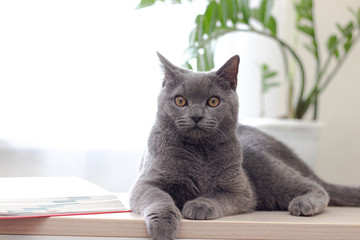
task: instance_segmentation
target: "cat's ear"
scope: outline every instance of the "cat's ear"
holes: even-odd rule
[[[229,86],[234,90],[236,90],[237,84],[238,67],[240,62],[240,57],[237,55],[236,55],[232,57],[217,71],[216,70],[216,74],[219,80],[224,82],[224,80],[227,84]]]
[[[161,63],[164,73],[163,86],[168,83],[174,83],[178,81],[178,77],[177,75],[181,69],[174,65],[168,60],[158,52],[157,53],[157,54]]]

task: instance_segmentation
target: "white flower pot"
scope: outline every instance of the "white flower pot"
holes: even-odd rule
[[[304,161],[312,168],[314,168],[316,160],[318,154],[318,150],[320,139],[321,131],[323,124],[317,121],[310,121],[294,119],[281,119],[259,118],[254,118],[250,119],[245,119],[239,122],[243,124],[249,125],[257,128],[263,131],[279,140],[284,143],[289,147]]]

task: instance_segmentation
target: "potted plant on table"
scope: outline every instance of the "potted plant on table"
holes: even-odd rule
[[[327,52],[326,57],[322,58],[319,50],[322,43],[318,39],[313,4],[313,0],[299,0],[293,1],[296,13],[295,26],[297,34],[302,35],[305,40],[304,48],[308,51],[315,61],[315,73],[311,88],[304,88],[310,82],[307,78],[305,65],[299,54],[300,48],[290,44],[278,35],[276,17],[272,14],[273,0],[261,0],[259,5],[253,7],[248,0],[209,0],[204,13],[197,16],[195,20],[195,28],[189,33],[189,47],[186,51],[189,57],[183,66],[200,71],[208,71],[214,68],[214,55],[216,48],[216,41],[226,35],[236,32],[241,34],[252,33],[276,42],[278,46],[282,56],[287,87],[287,111],[282,118],[286,118],[287,122],[282,121],[250,122],[286,142],[305,160],[309,160],[314,157],[314,153],[310,153],[309,149],[315,146],[314,140],[319,136],[316,130],[319,125],[318,120],[319,98],[346,60],[354,46],[360,40],[360,9],[348,9],[352,17],[347,24],[343,25],[336,23],[337,33],[330,34],[325,44],[325,48]],[[272,87],[277,86],[279,82],[270,82],[277,75],[277,71],[271,70],[265,62],[260,67],[263,92]],[[139,7],[152,6],[157,0],[142,0]],[[303,121],[305,114],[310,115],[313,121]],[[295,139],[302,142],[295,142],[288,137],[292,134]],[[310,134],[309,139],[303,139],[303,134]],[[181,0],[173,0],[174,3],[181,3]],[[297,149],[301,147],[305,148],[303,150]]]

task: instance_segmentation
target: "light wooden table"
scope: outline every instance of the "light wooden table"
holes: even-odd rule
[[[323,213],[313,217],[298,217],[292,216],[287,212],[255,212],[246,214],[231,216],[209,221],[198,221],[182,220],[178,238],[199,239],[228,239],[267,240],[272,239],[281,240],[285,239],[290,240],[338,240],[360,240],[360,208],[330,207]],[[120,213],[116,214],[109,214],[63,217],[16,219],[0,219],[0,235],[8,234],[17,235],[76,236],[99,237],[115,237],[144,238],[148,237],[144,221],[141,216],[131,213]],[[108,193],[104,189],[78,178],[0,178],[1,195],[14,198],[22,197],[30,195],[48,194],[52,191],[68,196],[73,193],[86,195],[90,193]],[[127,205],[128,194],[119,194],[120,199]]]
[[[326,240],[336,239],[343,240],[349,239],[360,240],[360,208],[329,207],[324,213],[313,217],[297,217],[291,216],[286,212],[258,212],[226,217],[220,219],[208,221],[198,221],[182,220],[178,237],[192,239],[196,238],[219,239],[246,239],[250,240],[257,239],[265,240],[270,239],[287,239]],[[27,219],[22,219],[0,220],[0,234],[33,235],[68,236],[109,237],[118,237],[147,238],[147,234],[144,220],[138,215],[131,213],[122,213],[118,214],[111,214],[80,216]]]

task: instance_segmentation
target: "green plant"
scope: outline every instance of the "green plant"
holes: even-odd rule
[[[296,30],[307,38],[307,42],[303,47],[308,50],[316,63],[315,78],[314,84],[306,94],[305,89],[305,85],[307,82],[304,64],[299,55],[296,47],[292,46],[278,36],[277,31],[277,22],[275,17],[271,12],[273,4],[273,0],[262,0],[259,5],[254,7],[250,6],[249,0],[209,0],[205,12],[197,16],[195,20],[195,27],[191,32],[189,36],[189,47],[187,51],[189,58],[185,65],[189,68],[194,68],[190,63],[194,58],[196,61],[196,69],[199,71],[207,71],[214,68],[214,56],[216,40],[223,36],[233,32],[252,33],[258,34],[277,42],[282,55],[286,79],[288,83],[288,97],[287,101],[288,109],[287,117],[300,119],[304,117],[305,113],[313,108],[313,119],[317,119],[318,115],[318,100],[319,96],[327,87],[345,61],[350,51],[360,38],[360,10],[349,9],[354,18],[344,26],[336,23],[338,32],[330,35],[326,43],[327,55],[324,61],[319,52],[320,44],[317,38],[317,34],[312,0],[294,0],[294,5],[296,13]],[[299,82],[297,92],[295,94],[295,75],[293,71],[290,71],[290,62],[294,62],[299,74]],[[153,4],[156,0],[142,0],[139,6],[148,6]],[[181,3],[181,0],[171,1]]]
[[[264,63],[260,65],[261,77],[261,84],[260,103],[260,117],[264,117],[265,115],[265,105],[264,94],[268,92],[270,88],[272,88],[280,85],[280,82],[276,81],[273,81],[273,79],[277,74],[277,72],[269,69],[269,66],[266,64]]]

